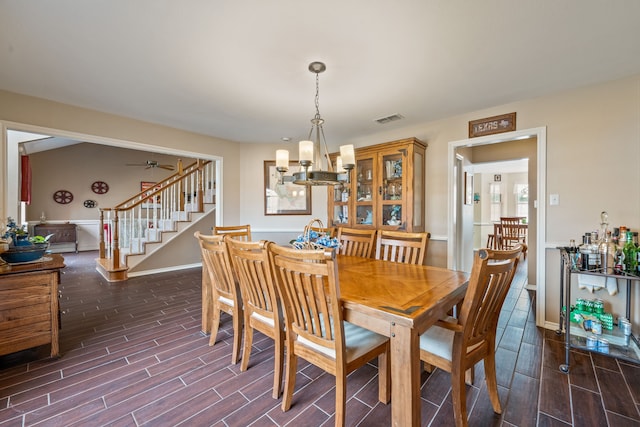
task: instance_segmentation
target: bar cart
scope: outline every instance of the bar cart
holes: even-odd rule
[[[640,277],[622,273],[618,274],[606,273],[601,270],[581,270],[572,265],[568,247],[559,247],[561,255],[560,300],[560,316],[559,329],[555,331],[557,335],[565,334],[565,363],[560,365],[559,369],[564,373],[568,373],[570,369],[570,348],[577,348],[588,351],[597,352],[636,363],[640,363],[640,352],[638,338],[631,333],[627,339],[620,328],[615,325],[611,331],[603,331],[603,335],[609,344],[604,351],[590,344],[587,339],[587,334],[582,327],[571,324],[571,283],[572,275],[577,274],[593,275],[604,277],[612,277],[618,280],[620,279],[626,281],[626,319],[631,319],[631,294],[632,284],[639,285]]]

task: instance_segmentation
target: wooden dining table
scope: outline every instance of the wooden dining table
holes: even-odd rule
[[[391,338],[390,343],[392,426],[419,426],[421,410],[420,387],[421,368],[419,349],[419,336],[464,298],[469,274],[437,267],[397,263],[366,258],[337,255],[340,286],[340,297],[345,309],[345,320]]]

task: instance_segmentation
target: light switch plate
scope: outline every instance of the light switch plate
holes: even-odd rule
[[[549,198],[549,202],[550,206],[555,206],[559,205],[559,195],[557,194],[550,194]]]

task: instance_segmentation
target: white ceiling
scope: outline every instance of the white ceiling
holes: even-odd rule
[[[274,143],[283,138],[306,139],[314,111],[315,77],[306,68],[315,59],[327,63],[327,71],[320,75],[320,112],[326,120],[325,133],[330,143],[391,129],[405,127],[519,100],[640,73],[640,0],[490,0],[466,1],[454,0],[352,1],[250,0],[238,1],[170,0],[0,0],[0,89],[163,124],[236,141]],[[405,119],[380,126],[374,119],[400,113]]]

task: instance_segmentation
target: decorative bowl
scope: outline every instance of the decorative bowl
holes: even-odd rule
[[[43,257],[43,256],[47,250],[47,247],[40,247],[33,245],[29,246],[13,247],[8,250],[4,252],[0,253],[0,258],[6,262],[11,264],[18,263],[31,262]]]

